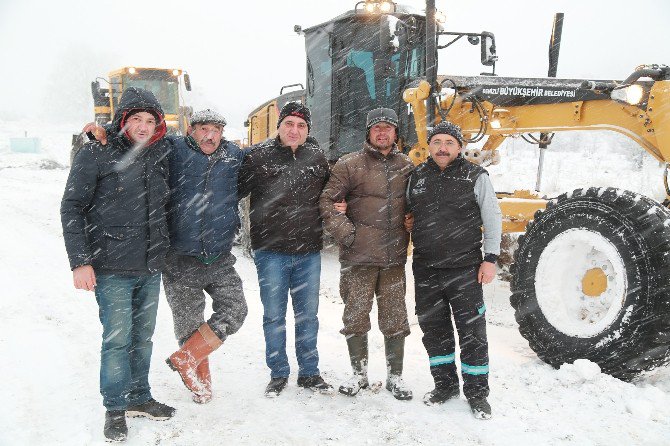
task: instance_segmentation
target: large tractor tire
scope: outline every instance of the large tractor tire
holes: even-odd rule
[[[584,357],[600,365],[602,371],[624,380],[630,380],[641,372],[666,363],[670,346],[670,211],[651,199],[631,192],[612,188],[589,188],[562,195],[548,203],[546,210],[538,211],[519,242],[512,267],[511,301],[521,334],[528,340],[530,346],[542,360],[557,368]]]

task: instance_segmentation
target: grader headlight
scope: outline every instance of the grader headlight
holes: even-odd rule
[[[134,67],[129,67],[128,69],[128,73],[131,74],[135,74],[136,72],[136,68]]]
[[[355,9],[357,12],[361,11],[370,14],[387,14],[396,12],[396,3],[392,1],[388,0],[364,0],[366,1],[361,1],[356,4]]]
[[[633,84],[626,87],[616,89],[611,92],[611,98],[614,100],[632,105],[636,105],[639,104],[644,96],[644,89],[641,85],[637,84]]]

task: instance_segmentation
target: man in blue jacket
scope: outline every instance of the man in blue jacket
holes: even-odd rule
[[[214,111],[208,109],[196,113],[192,116],[187,137],[170,138],[173,146],[170,156],[170,188],[172,194],[169,205],[169,221],[171,248],[167,256],[163,282],[167,298],[172,310],[175,334],[182,347],[168,358],[167,363],[173,370],[178,371],[186,387],[193,392],[193,400],[198,403],[205,403],[211,400],[212,394],[208,355],[220,346],[227,337],[239,330],[247,314],[247,307],[240,278],[233,266],[236,260],[231,251],[234,237],[239,227],[237,181],[244,153],[239,147],[223,138],[225,119]],[[213,313],[208,320],[204,320],[205,292],[211,297]]]

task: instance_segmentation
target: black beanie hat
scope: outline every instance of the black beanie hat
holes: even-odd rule
[[[448,121],[441,121],[431,129],[428,133],[427,141],[429,145],[432,137],[438,134],[446,134],[451,136],[457,140],[461,149],[463,146],[463,136],[461,132],[461,128],[459,126]]]
[[[308,129],[311,129],[311,113],[309,109],[304,105],[300,102],[287,102],[282,108],[279,115],[277,123],[277,129],[285,118],[289,116],[293,116],[298,117],[302,119],[307,123]]]

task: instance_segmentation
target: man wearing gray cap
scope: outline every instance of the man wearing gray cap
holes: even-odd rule
[[[378,108],[369,112],[366,120],[367,138],[360,151],[343,156],[335,165],[320,200],[320,207],[326,228],[339,244],[341,265],[340,294],[345,304],[342,333],[346,338],[354,376],[340,386],[339,392],[352,397],[369,385],[367,373],[368,351],[368,332],[371,328],[370,313],[375,295],[377,296],[379,327],[384,336],[388,375],[385,387],[399,400],[412,399],[412,393],[403,382],[402,377],[405,338],[410,332],[405,301],[405,268],[409,236],[404,226],[405,190],[413,165],[409,158],[397,149],[397,138],[398,117],[392,109]]]
[[[229,335],[238,331],[247,315],[247,307],[240,278],[234,267],[235,258],[231,251],[234,237],[239,227],[237,179],[243,156],[242,149],[222,137],[226,120],[215,111],[207,109],[194,113],[191,119],[187,137],[170,138],[174,148],[170,154],[170,170],[169,181],[171,192],[168,217],[171,246],[167,256],[163,279],[166,296],[173,314],[175,335],[181,347],[166,360],[167,364],[179,374],[186,387],[193,392],[193,401],[206,404],[212,397],[208,355],[218,348]],[[206,322],[204,318],[205,292],[212,300],[212,314]]]

